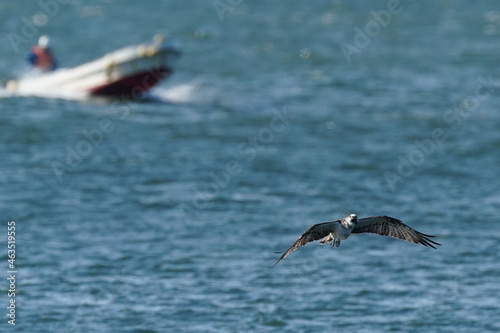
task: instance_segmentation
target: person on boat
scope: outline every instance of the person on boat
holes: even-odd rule
[[[30,66],[34,69],[37,69],[44,72],[52,71],[57,68],[57,64],[49,46],[50,42],[49,38],[45,35],[43,35],[38,39],[38,44],[33,46],[31,52],[28,56],[27,61]]]

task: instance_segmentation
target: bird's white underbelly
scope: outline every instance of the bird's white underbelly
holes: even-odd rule
[[[339,225],[336,229],[333,236],[337,239],[344,240],[348,238],[351,234],[352,229],[346,229]]]

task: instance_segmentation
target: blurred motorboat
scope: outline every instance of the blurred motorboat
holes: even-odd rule
[[[12,94],[42,96],[87,95],[125,97],[138,97],[172,74],[172,63],[180,54],[179,49],[172,44],[165,42],[164,37],[156,35],[152,43],[129,46],[107,54],[96,60],[71,68],[64,68],[52,72],[38,73],[32,73],[16,80],[7,81],[6,90]]]

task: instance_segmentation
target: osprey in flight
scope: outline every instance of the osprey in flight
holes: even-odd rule
[[[401,239],[412,243],[421,244],[436,249],[435,245],[442,245],[428,238],[433,236],[421,233],[403,223],[399,220],[388,216],[384,216],[368,217],[359,219],[355,214],[350,214],[342,219],[313,225],[306,230],[295,242],[289,249],[285,251],[275,263],[276,264],[301,246],[313,241],[320,240],[320,244],[331,242],[331,246],[339,247],[341,240],[347,239],[351,234],[372,233]]]

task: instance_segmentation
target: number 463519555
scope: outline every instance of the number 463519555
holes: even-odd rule
[[[15,249],[16,247],[16,240],[15,235],[16,237],[15,229],[16,231],[15,221],[9,221],[8,224],[8,235],[7,233],[8,239],[7,247],[8,249],[8,261],[10,265],[10,268],[13,269],[16,255]]]

